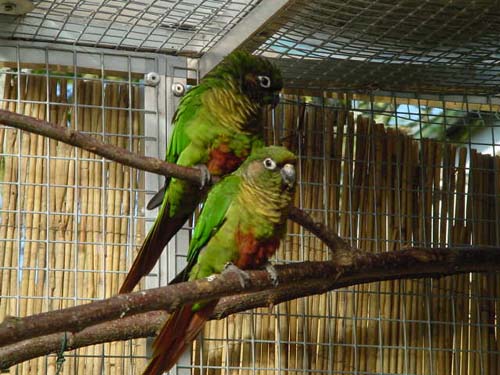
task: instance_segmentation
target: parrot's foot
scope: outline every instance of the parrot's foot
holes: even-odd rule
[[[210,173],[206,165],[202,164],[198,164],[193,167],[199,170],[200,170],[201,175],[200,182],[200,190],[203,190],[206,186],[210,185],[212,178]]]
[[[230,262],[226,264],[224,268],[223,273],[230,272],[234,272],[237,276],[240,282],[240,283],[243,288],[247,287],[249,284],[251,279],[247,272],[239,268],[235,265]]]
[[[278,274],[274,266],[269,262],[267,262],[264,266],[265,269],[268,273],[272,283],[274,287],[277,287],[279,284],[279,279]]]

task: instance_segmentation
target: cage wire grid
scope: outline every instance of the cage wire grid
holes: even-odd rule
[[[332,87],[342,90],[373,90],[473,94],[497,94],[499,81],[499,33],[500,13],[494,2],[443,1],[423,2],[410,0],[394,1],[379,0],[375,1],[359,0],[336,1],[326,0],[297,0],[277,17],[272,18],[258,33],[245,44],[247,48],[269,57],[275,57],[286,78],[286,86],[302,89],[328,89]]]
[[[287,97],[268,119],[268,139],[287,144],[301,155],[299,188],[295,202],[354,244],[371,251],[384,251],[410,245],[470,245],[484,242],[498,246],[499,238],[486,238],[483,227],[499,229],[498,166],[472,153],[472,148],[493,156],[498,152],[498,11],[493,5],[461,1],[416,2],[296,0],[247,42],[244,47],[274,59],[284,72],[287,88],[359,90],[366,95],[343,96],[334,92],[323,97]],[[381,283],[353,287],[265,309],[239,314],[223,322],[211,323],[194,347],[191,364],[183,360],[173,373],[228,373],[429,374],[500,373],[498,314],[500,310],[499,287],[488,289],[499,275],[474,276],[451,279]],[[146,58],[151,64],[139,64],[144,51],[199,56],[208,51],[261,1],[178,1],[69,1],[39,1],[34,12],[23,18],[0,17],[0,38],[62,42],[75,46],[64,50],[75,69],[72,76],[90,66],[92,75],[75,79],[98,82],[102,89],[115,81],[103,78],[119,59],[125,59],[126,92],[137,85],[134,66],[142,73],[157,71],[161,55]],[[30,244],[97,248],[104,245],[126,247],[126,265],[100,269],[98,274],[123,276],[131,262],[135,239],[146,221],[151,221],[155,213],[143,214],[131,194],[129,201],[133,209],[126,215],[111,213],[104,206],[99,214],[83,213],[77,203],[70,213],[59,210],[20,208],[20,197],[14,210],[2,206],[2,213],[22,218],[30,214],[47,216],[66,215],[80,220],[100,218],[100,232],[105,233],[104,217],[128,220],[126,240],[82,240],[77,236],[78,220],[73,222],[74,240],[21,240],[23,231],[17,223],[17,250]],[[64,365],[64,373],[119,372],[129,367],[141,371],[145,351],[133,352],[129,342],[123,353],[104,345],[93,351],[82,350],[65,355],[73,361]],[[418,153],[426,163],[416,173],[411,185],[405,172],[406,158],[380,162],[379,141],[385,137],[396,137],[355,118],[359,114],[416,138]],[[320,242],[297,226],[291,226],[282,248],[276,257],[277,263],[327,259],[329,254]],[[101,192],[100,204],[116,192],[150,193],[158,183],[146,178],[145,186],[84,188],[81,183],[24,182],[20,171],[15,182],[2,184],[24,189],[44,188],[50,204],[49,187]],[[7,54],[22,77],[43,79],[48,73],[21,70],[24,62],[42,61],[40,71],[59,64],[51,48],[25,54],[17,47]],[[92,275],[92,268],[19,265],[2,269],[50,278],[49,272],[67,272],[74,277],[74,296],[59,298],[68,304],[100,297],[78,298],[77,275]],[[126,108],[129,120],[135,113],[161,128],[160,112],[170,119],[174,107],[163,104],[166,89],[149,90],[152,108]],[[120,111],[120,106],[37,100],[17,97],[6,105],[46,105],[45,114],[51,118],[50,107],[72,107],[78,120],[79,110]],[[110,165],[75,151],[79,156],[25,155],[19,150],[4,154],[21,165],[28,160],[40,160],[50,168],[51,161]],[[167,257],[149,280],[147,285],[158,285],[182,263],[185,238],[172,244]],[[102,129],[88,132],[94,136],[150,142],[156,156],[162,157],[164,145],[159,134],[126,134]],[[17,315],[23,300],[42,301],[44,309],[55,300],[47,287],[42,293],[1,294],[15,301]],[[454,160],[432,160],[435,151],[424,138],[436,138],[444,148],[458,146]],[[470,182],[481,179],[481,173],[494,179],[495,190],[479,189]],[[106,47],[142,53],[82,52],[82,46]],[[370,94],[375,90],[409,91],[411,98],[388,94],[384,99]],[[394,185],[389,186],[377,166],[393,171]],[[410,213],[405,199],[413,194],[421,199]],[[494,213],[485,214],[477,201],[493,202]],[[395,210],[390,212],[382,192],[392,192]],[[43,368],[51,369],[53,356],[35,362]],[[431,171],[441,168],[439,179],[429,185]],[[384,232],[391,221],[398,223],[395,235]],[[421,233],[406,235],[409,223],[421,229]],[[461,103],[449,102],[442,94],[456,94]],[[27,363],[14,369],[23,375],[31,370]],[[328,139],[342,151],[328,151]],[[18,145],[31,137],[16,134]],[[366,155],[357,154],[360,144],[366,145]],[[101,362],[82,365],[89,358],[99,358]],[[363,206],[361,197],[369,197],[373,200]],[[331,204],[341,193],[343,197],[336,206]],[[443,308],[447,317],[443,319],[436,308]],[[440,337],[453,338],[445,346]],[[102,168],[102,181],[110,180]],[[464,129],[475,123],[475,132]],[[436,93],[431,101],[425,93]],[[96,58],[101,64],[88,63]],[[468,233],[459,231],[468,225]],[[362,228],[373,225],[371,232]],[[383,336],[390,330],[394,336]]]
[[[171,52],[192,56],[198,56],[209,49],[251,10],[261,1],[257,0],[242,0],[238,1],[218,0],[124,1],[111,0],[99,1],[88,0],[55,1],[43,1],[34,1],[35,9],[24,17],[19,17],[13,22],[11,16],[0,16],[0,38],[42,41],[55,41],[63,43],[137,51]]]

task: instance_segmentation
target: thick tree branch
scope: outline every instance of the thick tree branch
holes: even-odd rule
[[[206,279],[128,294],[89,304],[19,319],[12,318],[0,325],[0,369],[28,359],[60,350],[62,333],[54,333],[68,331],[68,349],[104,342],[149,336],[160,327],[166,316],[154,310],[171,311],[181,305],[201,298],[231,296],[222,299],[212,317],[217,319],[239,311],[270,305],[347,286],[376,281],[410,278],[437,277],[467,272],[500,271],[500,248],[484,247],[465,248],[437,248],[433,249],[413,248],[399,251],[374,254],[355,251],[338,253],[331,262],[306,262],[277,266],[281,286],[273,289],[266,271],[251,271],[251,281],[247,287],[242,287],[237,276],[229,272],[210,281]],[[249,294],[233,296],[242,292],[254,292]]]
[[[56,125],[33,117],[27,116],[4,110],[0,110],[0,123],[57,140],[70,145],[81,148],[113,161],[138,169],[166,176],[170,176],[200,184],[201,173],[198,169],[185,167],[163,161],[159,159],[136,154],[125,149],[112,145],[104,143],[95,138],[77,131],[73,129]],[[342,239],[335,234],[329,231],[324,225],[314,222],[307,213],[295,207],[290,213],[290,219],[301,225],[322,240],[331,250],[344,249],[350,248]]]

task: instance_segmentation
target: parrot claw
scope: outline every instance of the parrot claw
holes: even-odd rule
[[[201,174],[200,183],[200,190],[202,190],[211,183],[212,177],[206,165],[202,164],[198,164],[193,167],[199,170]]]
[[[249,285],[251,279],[247,272],[239,268],[235,265],[230,262],[225,265],[223,273],[230,272],[234,272],[237,276],[239,280],[242,287],[245,288]]]
[[[269,262],[267,262],[264,266],[265,269],[268,273],[271,280],[273,286],[276,287],[279,285],[279,279],[278,274],[274,266]]]

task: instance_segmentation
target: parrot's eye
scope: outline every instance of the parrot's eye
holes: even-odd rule
[[[270,158],[266,158],[263,162],[264,165],[266,169],[273,170],[276,168],[276,164],[275,161]]]
[[[271,87],[271,79],[267,76],[260,75],[256,77],[258,78],[259,84],[262,88],[266,88],[266,89]]]

